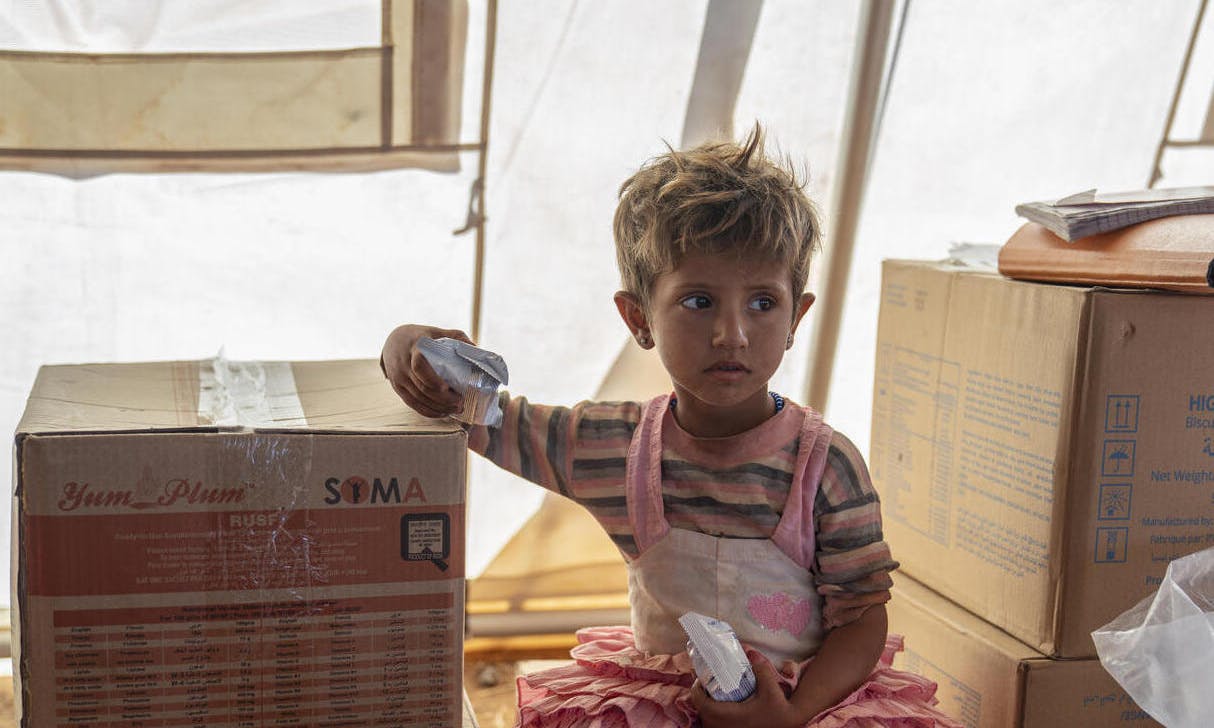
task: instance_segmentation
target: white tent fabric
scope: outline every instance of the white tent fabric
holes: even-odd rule
[[[984,4],[980,10],[960,2],[912,3],[870,179],[842,324],[838,356],[866,352],[836,369],[828,413],[842,431],[862,433],[862,451],[867,452],[879,286],[876,263],[884,258],[942,257],[949,242],[1002,243],[1022,223],[1013,212],[1015,202],[1052,198],[1088,188],[1135,189],[1145,185],[1198,3],[1053,4],[1046,2]],[[1160,186],[1187,183],[1170,174]],[[1207,167],[1204,183],[1210,183],[1212,167]]]
[[[237,50],[255,52],[328,49],[333,50],[377,44],[381,32],[378,0],[333,0],[304,7],[292,0],[258,0],[257,4],[231,0],[164,0],[151,4],[138,0],[112,0],[102,3],[73,0],[31,0],[7,3],[0,17],[0,49],[26,51],[107,53],[225,52]]]
[[[390,327],[406,320],[467,328],[471,320],[473,240],[450,232],[462,226],[477,160],[465,153],[458,175],[398,171],[361,174],[115,175],[77,181],[32,173],[0,172],[0,430],[12,432],[39,363],[204,358],[223,348],[232,359],[374,357]],[[880,260],[887,257],[940,258],[953,241],[1001,242],[1017,227],[1013,204],[1091,188],[1135,188],[1146,180],[1199,2],[1001,1],[919,0],[909,8],[861,219],[827,417],[867,452]],[[481,342],[510,362],[513,390],[537,401],[571,403],[594,394],[626,338],[610,300],[618,285],[610,233],[616,187],[642,160],[679,141],[708,0],[591,2],[543,0],[500,6],[487,185],[488,240]],[[302,3],[165,0],[149,18],[146,3],[8,3],[0,13],[0,49],[86,51],[338,48],[366,44],[378,35],[378,2]],[[855,35],[856,4],[766,0],[734,114],[736,130],[762,120],[774,144],[810,166],[812,195],[827,205]],[[469,573],[477,574],[542,499],[539,490],[473,461]],[[471,1],[462,140],[478,137],[485,2]],[[1211,84],[1211,32],[1206,29],[1176,127],[1200,130]],[[802,335],[773,387],[800,399],[809,351]],[[1211,161],[1180,163],[1180,152],[1166,158],[1163,184],[1210,181]]]
[[[125,172],[201,172],[364,171],[410,167],[447,171],[456,170],[468,7],[463,0],[380,0],[380,32],[374,42],[339,49],[223,50],[159,52],[79,53],[0,49],[0,98],[6,99],[0,120],[0,168],[79,175]],[[88,6],[84,27],[122,26],[121,19]],[[154,10],[135,19],[134,26],[159,15]],[[150,30],[140,26],[145,41]]]

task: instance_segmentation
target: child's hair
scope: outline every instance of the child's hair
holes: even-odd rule
[[[764,155],[762,128],[757,122],[742,145],[731,142],[710,142],[686,152],[672,150],[650,160],[621,185],[614,221],[614,234],[623,287],[647,305],[657,276],[674,269],[689,252],[722,253],[787,261],[791,270],[793,294],[799,297],[806,287],[811,257],[820,245],[820,225],[816,209],[788,162],[783,166]]]

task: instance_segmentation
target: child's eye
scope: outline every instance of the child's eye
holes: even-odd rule
[[[769,296],[758,296],[750,302],[749,306],[753,310],[766,311],[776,307],[776,300]]]
[[[683,298],[680,302],[681,305],[690,309],[704,309],[711,306],[711,301],[708,296],[697,294]]]

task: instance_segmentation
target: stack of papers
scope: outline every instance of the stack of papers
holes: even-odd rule
[[[1015,209],[1017,214],[1042,225],[1060,237],[1069,241],[1130,226],[1144,221],[1179,215],[1214,213],[1214,186],[1143,190],[1128,192],[1098,194],[1095,188],[1051,202],[1033,202],[1018,205]]]

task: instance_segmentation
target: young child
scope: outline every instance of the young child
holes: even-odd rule
[[[810,261],[821,235],[815,210],[795,176],[765,156],[758,125],[743,144],[716,143],[653,158],[622,185],[613,228],[624,289],[614,296],[618,311],[640,347],[657,350],[675,391],[647,402],[583,402],[571,408],[537,405],[503,394],[504,421],[498,428],[472,427],[470,447],[499,465],[588,508],[617,545],[628,563],[632,626],[581,629],[572,664],[519,678],[520,726],[693,726],[819,726],[958,726],[934,708],[934,683],[889,666],[901,638],[887,637],[885,608],[895,563],[882,537],[878,499],[859,451],[816,413],[767,389],[814,296],[805,291]],[[715,702],[696,681],[677,618],[691,610],[728,621],[748,650],[759,685],[743,703]],[[439,378],[414,346],[420,336],[467,338],[461,331],[404,325],[391,332],[382,352],[385,374],[404,401],[426,417],[459,412],[462,399]]]

